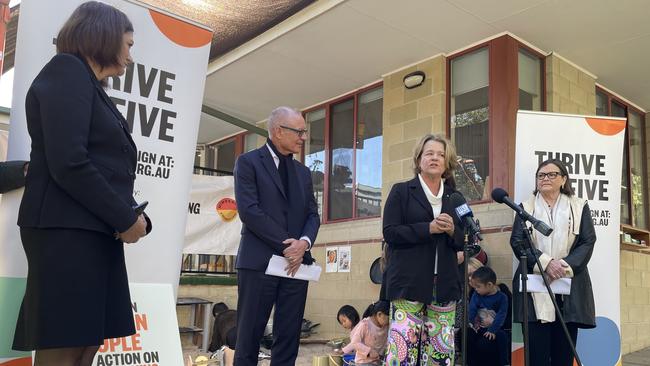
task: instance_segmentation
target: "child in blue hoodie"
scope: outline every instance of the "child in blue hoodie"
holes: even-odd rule
[[[470,278],[470,284],[475,291],[471,298],[468,309],[468,320],[473,331],[468,331],[468,349],[468,365],[509,365],[510,342],[507,334],[503,329],[508,310],[508,297],[500,289],[496,282],[496,273],[490,268],[485,266],[477,269]]]

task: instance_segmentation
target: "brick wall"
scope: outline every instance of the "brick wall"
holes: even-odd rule
[[[394,183],[413,178],[412,161],[413,149],[418,140],[427,133],[445,133],[445,127],[445,63],[445,57],[438,56],[384,77],[383,135],[383,175],[382,196],[384,201]],[[424,71],[426,77],[424,83],[420,86],[410,90],[405,88],[403,84],[404,76],[416,70]]]
[[[620,279],[621,301],[621,319],[622,353],[625,354],[639,350],[650,346],[650,254],[623,250],[622,249],[620,259]]]
[[[547,108],[548,112],[554,112],[570,114],[574,114],[595,115],[595,79],[590,75],[576,67],[566,60],[556,54],[552,54],[546,58],[546,86]]]

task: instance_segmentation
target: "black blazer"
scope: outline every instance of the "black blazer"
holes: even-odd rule
[[[291,213],[279,172],[267,146],[265,145],[260,148],[241,155],[237,160],[234,171],[235,183],[235,191],[238,213],[243,224],[236,263],[236,269],[265,270],[272,255],[283,255],[283,251],[287,246],[281,242],[286,239],[307,236],[314,245],[320,224],[320,219],[316,202],[314,196],[311,175],[309,169],[293,159],[286,169],[294,169],[297,182],[294,186],[299,187],[298,192],[291,192],[292,199],[298,199],[292,205],[299,208]],[[310,251],[306,251],[302,262],[311,265],[313,261]]]
[[[0,193],[4,193],[24,186],[25,184],[24,166],[29,162],[25,161],[7,161],[5,162],[0,162]]]
[[[411,180],[395,184],[392,188],[384,207],[383,226],[383,234],[388,246],[388,262],[385,275],[386,284],[385,288],[387,300],[404,299],[430,304],[433,299],[434,281],[434,270],[436,247],[438,251],[438,272],[435,280],[436,302],[456,301],[460,296],[460,291],[456,252],[463,249],[463,230],[448,197],[456,190],[444,184],[441,212],[449,214],[455,221],[454,238],[445,233],[437,234],[429,234],[429,224],[434,218],[431,206],[425,195],[417,176]]]
[[[135,203],[133,196],[136,161],[136,147],[128,131],[126,122],[106,93],[85,61],[71,54],[58,54],[52,58],[35,78],[26,96],[25,106],[28,131],[31,137],[31,158],[17,224],[22,227],[43,228],[73,228],[91,230],[112,234],[125,231],[136,222],[137,217],[132,207]]]

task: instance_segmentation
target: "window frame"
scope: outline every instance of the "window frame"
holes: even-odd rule
[[[446,135],[449,139],[451,135],[451,63],[455,59],[483,48],[488,48],[488,116],[489,120],[488,133],[488,139],[489,183],[486,178],[486,188],[490,191],[496,187],[502,187],[508,191],[513,192],[515,180],[514,174],[515,152],[516,117],[519,106],[518,55],[520,48],[540,59],[541,111],[547,111],[546,84],[546,55],[509,35],[503,35],[446,56],[446,108],[445,117]],[[469,202],[472,204],[480,204],[489,203],[493,200],[489,198]],[[495,143],[497,139],[507,142],[499,144]]]
[[[641,119],[642,129],[642,137],[643,142],[641,145],[643,150],[642,155],[643,165],[646,165],[646,174],[647,176],[648,162],[646,123],[646,113],[623,99],[600,86],[596,84],[595,92],[605,95],[607,99],[607,116],[612,116],[612,104],[615,103],[624,108],[626,121],[626,130],[624,140],[625,146],[627,149],[627,153],[624,157],[627,167],[626,172],[629,184],[628,195],[628,216],[630,219],[630,224],[621,224],[630,226],[634,228],[641,228],[635,222],[633,211],[632,184],[632,168],[630,158],[630,152],[631,150],[629,132],[629,115],[631,111],[639,115]],[[648,186],[647,177],[643,177],[643,191],[647,199],[650,203],[650,194],[648,191]],[[646,226],[646,230],[650,229],[650,208],[646,206]]]
[[[230,142],[235,140],[235,153],[234,160],[236,163],[236,160],[240,155],[244,153],[245,141],[245,137],[253,133],[248,131],[244,131],[233,135],[231,135],[209,143],[204,144],[206,150],[211,147],[215,148],[219,146]],[[230,172],[231,174],[234,172]]]
[[[323,202],[321,220],[321,224],[329,224],[380,218],[382,205],[380,203],[380,211],[379,215],[358,217],[355,191],[356,183],[357,164],[356,159],[356,150],[358,107],[359,96],[367,91],[379,88],[383,88],[383,82],[382,80],[352,91],[343,95],[301,111],[305,120],[308,113],[321,109],[325,109],[324,153],[325,152],[323,187]],[[352,184],[353,188],[352,201],[352,217],[348,218],[332,220],[329,219],[329,192],[331,156],[331,108],[335,105],[353,99],[353,129],[352,152],[352,163],[353,167],[352,176]],[[304,163],[305,151],[304,146],[301,153],[301,162]],[[382,127],[382,137],[383,135],[383,125]],[[382,98],[382,107],[383,105],[383,96]]]

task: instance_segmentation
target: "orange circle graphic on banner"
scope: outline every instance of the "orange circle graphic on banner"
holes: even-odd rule
[[[223,198],[217,203],[216,208],[217,211],[224,221],[228,222],[233,220],[237,214],[237,210],[236,201],[231,198]]]
[[[178,45],[190,48],[195,48],[203,46],[210,43],[212,39],[212,32],[194,25],[175,18],[173,17],[153,10],[149,10],[150,16],[160,31],[169,39]]]
[[[585,118],[586,121],[591,128],[596,132],[602,135],[608,136],[612,136],[617,134],[623,130],[626,125],[626,121],[622,120],[615,120],[603,118]]]
[[[30,357],[23,357],[25,358],[20,358],[11,360],[4,362],[0,362],[0,366],[31,366],[32,364],[32,358]]]

